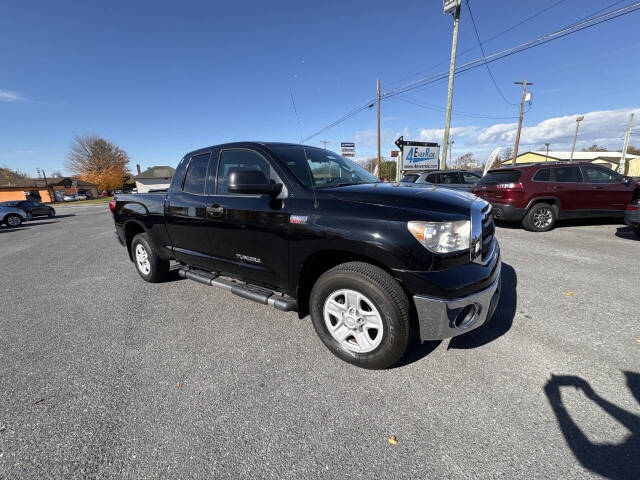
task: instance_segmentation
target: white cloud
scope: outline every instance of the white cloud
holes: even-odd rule
[[[426,129],[419,129],[418,133],[419,141],[430,142],[435,142],[442,143],[444,136],[444,129]],[[460,127],[454,127],[450,129],[450,138],[461,137],[467,137],[474,134],[478,129],[478,127],[470,126],[464,126]]]
[[[15,91],[7,90],[0,90],[0,101],[5,102],[17,102],[24,101],[27,99],[26,98],[22,96],[22,95]]]
[[[581,114],[585,116],[580,126],[579,133],[578,148],[595,143],[600,144],[612,149],[621,149],[622,136],[627,124],[630,113],[640,114],[640,108],[625,109],[598,111]],[[576,124],[575,120],[581,113],[557,117],[544,120],[535,125],[527,126],[525,116],[525,124],[522,130],[520,141],[521,145],[531,145],[538,148],[546,142],[551,143],[556,150],[562,148],[570,148],[575,131]],[[514,143],[517,127],[516,123],[510,124],[497,124],[479,130],[477,135],[468,137],[465,144],[469,146],[482,147],[491,147]]]

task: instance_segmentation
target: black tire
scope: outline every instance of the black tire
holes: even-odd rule
[[[16,227],[20,226],[23,222],[23,220],[19,215],[15,214],[10,214],[6,216],[5,215],[4,222],[8,227]]]
[[[56,214],[55,210],[52,208],[51,208],[48,213],[49,218],[50,217],[54,217]]]
[[[532,206],[526,214],[522,222],[524,229],[535,232],[544,232],[552,229],[556,223],[557,217],[557,211],[555,206],[545,203],[539,203]]]
[[[146,281],[152,283],[158,283],[164,281],[168,277],[169,271],[169,261],[161,259],[157,254],[146,233],[139,233],[133,239],[131,245],[131,253],[135,267],[141,277]],[[138,248],[145,252],[148,265],[138,259],[137,254]],[[148,266],[148,272],[144,270]]]
[[[27,221],[31,221],[33,218],[33,214],[30,212],[26,212],[26,219]]]
[[[633,230],[635,235],[639,240],[640,238],[640,227],[633,227]]]
[[[339,265],[324,273],[316,282],[311,291],[309,305],[314,328],[322,341],[329,350],[344,361],[368,369],[383,369],[392,366],[404,355],[410,340],[410,304],[406,294],[396,280],[384,270],[365,262],[347,262]],[[354,352],[344,347],[330,333],[325,322],[324,313],[325,303],[332,294],[341,289],[353,290],[363,295],[372,302],[382,320],[382,338],[379,344],[374,350],[364,353]]]

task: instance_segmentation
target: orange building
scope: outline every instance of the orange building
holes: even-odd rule
[[[62,201],[63,194],[82,193],[89,192],[93,198],[97,197],[98,193],[96,185],[82,180],[77,180],[77,187],[74,187],[73,183],[76,179],[69,177],[62,178],[50,178],[46,183],[44,179],[11,179],[13,180],[0,179],[0,201],[21,200],[30,199],[48,203],[56,201]]]

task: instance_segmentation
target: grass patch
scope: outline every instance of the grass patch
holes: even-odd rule
[[[108,203],[113,197],[101,197],[95,199],[83,200],[68,202],[57,202],[55,205],[56,207],[63,206],[86,205],[84,204],[99,204]]]

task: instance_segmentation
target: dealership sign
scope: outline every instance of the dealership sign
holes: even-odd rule
[[[436,143],[428,142],[404,141],[402,136],[395,143],[401,149],[402,167],[402,171],[417,170],[436,170],[439,166],[440,146]]]
[[[344,157],[355,157],[355,143],[351,142],[341,142],[340,147],[341,155]]]

